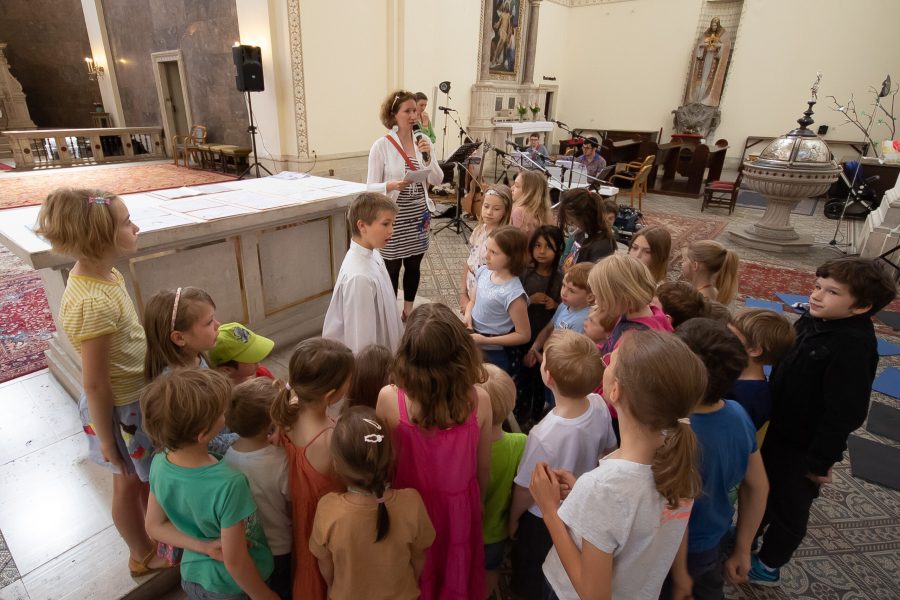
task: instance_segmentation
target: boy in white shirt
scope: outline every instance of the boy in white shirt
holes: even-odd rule
[[[291,598],[291,572],[292,526],[288,474],[288,464],[285,450],[281,447],[270,444],[268,438],[272,424],[270,413],[271,406],[283,383],[263,377],[251,379],[235,386],[226,413],[226,425],[240,436],[224,454],[224,462],[246,476],[262,522],[262,526],[274,559],[275,566],[268,584],[283,600]]]
[[[534,469],[538,462],[546,462],[551,469],[571,471],[576,477],[597,467],[599,458],[617,447],[610,414],[603,399],[593,392],[603,377],[603,361],[595,343],[585,336],[570,330],[560,329],[553,332],[545,344],[541,372],[544,382],[554,395],[556,405],[531,431],[514,482],[513,497],[510,512],[510,537],[514,539],[512,550],[512,574],[511,587],[519,598],[539,600],[543,586],[542,564],[553,544],[540,512],[528,489]]]
[[[393,352],[397,349],[403,330],[396,298],[384,261],[379,252],[388,242],[393,232],[397,206],[389,197],[378,193],[366,192],[358,195],[353,201],[348,212],[352,241],[341,267],[325,319],[322,336],[340,341],[356,353],[366,346],[373,344],[385,346]]]

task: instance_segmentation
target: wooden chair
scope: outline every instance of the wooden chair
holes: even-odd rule
[[[189,136],[173,136],[172,143],[174,163],[178,167],[179,157],[179,152],[184,160],[184,165],[188,168],[191,157],[195,159],[195,163],[199,164],[199,145],[206,143],[207,129],[204,125],[192,125]]]
[[[655,160],[655,155],[647,155],[643,161],[637,161],[626,163],[626,168],[637,173],[645,166],[652,166]]]
[[[712,181],[705,186],[703,200],[701,206],[701,213],[709,206],[729,208],[729,216],[734,212],[743,174],[739,172],[737,177],[734,182],[726,181]]]
[[[630,206],[634,207],[635,196],[637,197],[638,205],[638,210],[642,211],[642,201],[643,195],[647,193],[647,183],[650,172],[652,168],[652,161],[644,165],[636,175],[631,176],[620,174],[615,174],[610,178],[610,182],[614,184],[617,179],[631,183],[630,196]]]

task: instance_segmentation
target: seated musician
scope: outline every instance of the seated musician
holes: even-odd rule
[[[605,159],[600,156],[598,151],[599,143],[596,137],[589,137],[584,139],[583,144],[583,155],[575,159],[586,167],[587,176],[596,178],[600,172],[607,164]]]
[[[529,146],[525,151],[533,161],[543,167],[545,167],[547,162],[549,159],[549,154],[545,146],[541,142],[539,133],[532,133],[529,137]]]

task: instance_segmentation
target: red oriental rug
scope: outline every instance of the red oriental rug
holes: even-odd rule
[[[4,209],[39,204],[52,191],[59,187],[72,186],[101,189],[120,194],[132,193],[151,190],[214,183],[234,180],[236,176],[181,167],[177,167],[173,164],[143,164],[98,169],[89,169],[73,167],[26,176],[4,175],[0,177],[0,209]]]
[[[0,383],[46,367],[44,352],[55,328],[39,275],[0,244]],[[175,187],[206,184],[233,180],[235,176],[189,169],[168,164],[141,164],[102,169],[88,169],[70,168],[44,174],[28,176],[0,176],[0,209],[39,204],[46,195],[58,187],[74,185],[103,189],[120,194]]]

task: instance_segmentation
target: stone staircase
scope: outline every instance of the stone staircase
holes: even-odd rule
[[[4,135],[0,134],[0,159],[11,159],[13,156],[10,144],[8,139]]]

